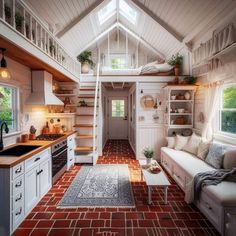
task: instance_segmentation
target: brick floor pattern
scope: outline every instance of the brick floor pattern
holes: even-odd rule
[[[184,193],[173,180],[169,177],[171,184],[168,191],[168,205],[163,204],[164,196],[163,189],[157,187],[153,189],[153,204],[147,205],[147,187],[145,182],[141,181],[141,173],[139,165],[127,140],[109,140],[106,144],[104,148],[103,156],[99,157],[98,164],[128,164],[130,172],[131,181],[136,204],[136,208],[87,208],[65,209],[56,209],[57,204],[62,197],[81,167],[80,165],[76,165],[66,172],[42,199],[27,217],[15,232],[13,236],[104,236],[192,236],[219,235],[212,225],[200,211],[193,205],[189,205],[184,202]]]

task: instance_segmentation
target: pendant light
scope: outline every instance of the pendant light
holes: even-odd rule
[[[4,48],[0,48],[0,49],[2,53],[1,65],[0,70],[0,78],[3,79],[9,80],[11,77],[11,75],[7,67],[7,63],[4,57],[4,52],[7,50]]]

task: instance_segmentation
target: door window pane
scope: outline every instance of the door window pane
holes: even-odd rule
[[[124,107],[125,103],[124,100],[112,100],[112,117],[124,117]]]

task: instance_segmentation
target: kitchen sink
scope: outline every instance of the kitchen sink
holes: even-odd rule
[[[42,146],[38,145],[17,145],[7,149],[0,152],[0,156],[20,156],[32,151]]]

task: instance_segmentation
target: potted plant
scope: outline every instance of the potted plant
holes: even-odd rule
[[[20,32],[22,32],[22,29],[24,18],[21,14],[20,12],[16,12],[15,15],[15,19],[16,29]]]
[[[183,79],[186,84],[192,84],[192,85],[196,84],[197,81],[197,77],[191,76],[187,76]]]
[[[54,44],[53,43],[52,39],[50,39],[49,42],[49,50],[52,57],[55,56],[56,56],[56,48]]]
[[[179,76],[180,74],[180,67],[182,64],[183,60],[183,56],[178,53],[174,54],[176,55],[172,55],[172,56],[168,62],[168,64],[174,67],[174,72],[175,76]]]
[[[88,73],[91,67],[92,68],[93,68],[95,64],[94,63],[91,58],[92,54],[92,52],[90,51],[85,51],[81,53],[77,58],[80,63],[81,61],[82,66],[81,69],[82,73]]]
[[[11,24],[11,8],[6,4],[4,4],[5,17],[5,21],[9,24]]]
[[[36,138],[36,131],[37,131],[35,127],[33,125],[30,127],[30,131],[29,138],[31,140],[35,140]]]
[[[146,158],[147,164],[151,164],[152,159],[154,155],[154,153],[153,149],[152,149],[148,147],[147,147],[143,150],[143,154]]]

